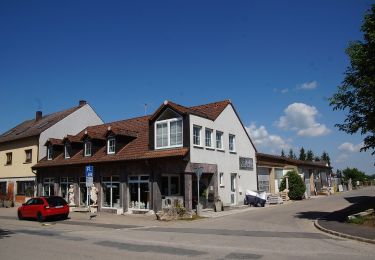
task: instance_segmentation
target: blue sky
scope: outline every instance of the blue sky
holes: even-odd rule
[[[329,153],[334,168],[355,167],[370,174],[375,173],[374,158],[370,153],[358,153],[363,138],[359,135],[348,135],[337,130],[333,124],[343,122],[344,112],[333,112],[327,100],[335,91],[343,79],[349,60],[345,53],[348,42],[363,39],[360,29],[365,11],[369,9],[372,1],[358,0],[324,1],[175,1],[0,1],[0,132],[4,132],[26,119],[34,117],[36,110],[42,110],[44,115],[77,105],[79,99],[86,99],[106,122],[144,115],[144,104],[148,103],[148,113],[152,112],[166,99],[188,106],[196,105],[226,99],[231,99],[260,152],[280,154],[281,149],[288,150],[292,147],[297,154],[300,147],[311,149],[319,156],[324,150]]]

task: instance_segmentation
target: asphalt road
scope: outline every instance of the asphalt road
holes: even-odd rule
[[[350,202],[346,198],[356,196],[375,196],[375,187],[326,197],[290,203],[285,205],[262,208],[258,208],[233,215],[196,221],[185,221],[162,223],[154,221],[135,220],[127,216],[116,218],[116,224],[108,225],[101,223],[86,223],[72,219],[68,221],[52,222],[45,225],[32,221],[17,221],[11,211],[15,209],[0,209],[0,259],[134,259],[303,259],[375,259],[375,245],[331,236],[318,230],[312,225],[315,219],[330,212],[349,206]]]

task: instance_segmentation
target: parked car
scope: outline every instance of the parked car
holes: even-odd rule
[[[37,197],[29,199],[28,201],[18,208],[18,218],[21,220],[25,218],[34,218],[41,222],[50,217],[61,217],[65,219],[69,216],[69,207],[65,199],[61,197],[57,196],[44,196],[42,197]]]

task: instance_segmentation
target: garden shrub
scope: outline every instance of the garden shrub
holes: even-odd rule
[[[288,195],[290,199],[295,200],[301,200],[306,190],[306,188],[305,184],[303,180],[297,172],[293,171],[288,171],[282,180],[280,186],[280,191],[282,191],[286,189],[286,179],[285,177],[288,176],[289,190],[289,191]]]

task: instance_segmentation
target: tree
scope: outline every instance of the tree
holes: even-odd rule
[[[281,157],[286,157],[283,149],[282,149],[281,153]]]
[[[292,159],[296,159],[296,155],[294,153],[292,149],[290,149],[289,152],[288,158]]]
[[[375,148],[375,4],[373,4],[370,11],[366,15],[361,30],[364,34],[364,41],[351,42],[346,50],[346,52],[350,59],[350,66],[346,69],[344,81],[338,88],[338,90],[329,100],[333,110],[347,110],[347,114],[344,123],[335,125],[340,130],[350,134],[359,132],[363,135],[365,135],[364,144],[360,151],[364,151]],[[375,155],[375,149],[371,154]]]
[[[293,200],[301,200],[306,190],[306,186],[305,186],[304,182],[298,173],[294,171],[288,171],[282,180],[280,186],[280,190],[282,191],[286,189],[286,179],[285,177],[288,177],[289,191],[288,196]]]
[[[357,181],[361,181],[362,182],[368,178],[368,176],[364,173],[360,171],[356,168],[350,168],[348,167],[342,171],[342,177],[345,183],[347,183],[349,179],[352,179],[352,182],[355,187]]]
[[[303,147],[300,149],[299,160],[301,160],[305,161],[306,160],[306,156],[304,148]]]
[[[309,161],[313,161],[314,159],[314,153],[309,149],[307,152],[306,156],[306,160]]]
[[[327,152],[323,151],[322,155],[320,159],[322,160],[320,161],[324,161],[327,162],[328,166],[332,166],[330,164],[330,158]]]

